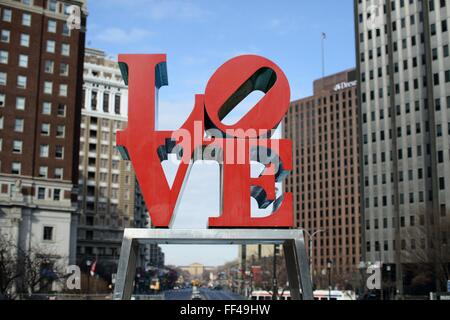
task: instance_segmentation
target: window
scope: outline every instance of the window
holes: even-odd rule
[[[49,94],[51,95],[53,91],[53,83],[49,81],[45,81],[47,82],[44,82],[44,92],[45,94]]]
[[[21,173],[21,163],[17,162],[13,162],[11,168],[11,173],[13,174],[20,175]]]
[[[63,125],[58,125],[57,128],[56,137],[59,138],[64,138],[65,134],[65,126]]]
[[[43,240],[46,241],[53,241],[53,234],[54,228],[49,226],[44,226],[43,233]]]
[[[46,51],[49,53],[55,53],[55,41],[49,40],[47,40],[46,47]]]
[[[65,36],[70,36],[70,30],[66,23],[64,24],[63,25],[63,30],[62,35]]]
[[[7,74],[3,72],[0,72],[0,85],[6,85],[7,81]]]
[[[3,13],[2,17],[3,21],[7,22],[11,22],[12,18],[12,11],[9,9],[3,9]]]
[[[61,168],[55,168],[54,174],[54,178],[57,179],[62,180],[63,178],[63,169]]]
[[[47,31],[51,33],[56,33],[57,23],[55,20],[48,20]]]
[[[22,148],[23,144],[22,141],[16,140],[14,140],[13,143],[13,153],[20,154],[22,153]]]
[[[37,196],[39,200],[44,200],[45,198],[46,193],[46,189],[43,187],[39,187],[38,190],[38,194]]]
[[[4,127],[4,117],[2,116],[0,116],[0,129],[3,129]]]
[[[56,146],[55,151],[55,158],[59,159],[63,159],[64,157],[64,148],[61,146]]]
[[[120,114],[120,95],[115,95],[115,114]]]
[[[48,136],[50,135],[50,124],[46,123],[42,123],[41,126],[41,135]]]
[[[27,77],[25,76],[18,76],[17,79],[17,87],[21,89],[26,89],[27,85]]]
[[[45,63],[45,73],[47,73],[52,74],[54,70],[54,62],[50,60],[46,60]]]
[[[60,200],[61,190],[59,189],[54,189],[53,194],[53,200],[58,201]]]
[[[19,118],[17,118],[16,117],[15,122],[14,128],[15,132],[23,132],[24,128],[24,120]]]
[[[10,31],[8,30],[2,30],[1,32],[0,41],[5,43],[9,43],[10,41]]]
[[[39,169],[39,177],[43,178],[47,178],[48,176],[48,167],[44,166],[41,166]]]
[[[0,93],[0,107],[4,107],[5,105],[5,103],[6,95],[2,93]]]
[[[60,66],[60,75],[63,76],[68,76],[69,74],[69,65],[65,63],[61,63]]]
[[[28,66],[28,56],[26,55],[21,54],[20,56],[19,54],[19,67],[27,68]]]
[[[23,97],[17,97],[16,100],[16,109],[19,110],[24,110],[25,108],[26,99]]]
[[[50,115],[51,113],[51,103],[49,102],[44,102],[43,105],[42,114],[46,115]]]
[[[60,84],[59,91],[59,95],[63,97],[67,97],[68,93],[68,86],[65,84]]]
[[[439,186],[440,190],[445,190],[445,178],[441,177],[440,179],[439,177]]]
[[[59,104],[58,106],[57,115],[61,117],[65,117],[66,113],[66,105],[62,104]]]
[[[20,39],[20,45],[24,47],[29,47],[30,40],[30,36],[27,34],[21,34]]]
[[[91,109],[93,110],[97,110],[97,91],[92,91],[91,94]]]
[[[40,145],[40,157],[47,158],[48,158],[49,154],[49,145]]]
[[[24,13],[22,15],[22,25],[25,26],[31,26],[31,15],[32,14]]]
[[[4,64],[8,64],[8,61],[9,55],[7,51],[0,51],[0,63]]]
[[[442,125],[437,125],[436,129],[436,133],[437,137],[442,137]]]
[[[50,0],[46,3],[48,3],[48,10],[52,12],[56,12],[57,5],[57,1],[55,0]]]
[[[62,44],[61,50],[61,54],[64,56],[69,56],[70,54],[70,45],[68,44]]]

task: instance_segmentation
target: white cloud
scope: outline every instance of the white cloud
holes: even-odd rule
[[[125,43],[134,43],[139,42],[147,38],[153,34],[148,30],[140,28],[134,28],[127,30],[115,27],[111,27],[99,31],[94,38],[97,40],[110,43],[124,44]]]
[[[201,56],[184,56],[181,61],[183,65],[192,66],[205,64],[207,61],[207,59]]]
[[[208,12],[195,5],[191,2],[187,1],[173,0],[158,0],[154,1],[149,1],[150,5],[148,6],[149,12],[150,17],[156,20],[168,19],[169,18],[186,19],[190,20],[203,18],[209,14]]]
[[[107,0],[108,4],[116,8],[123,9],[128,15],[131,14],[135,17],[144,17],[159,21],[168,19],[187,20],[191,20],[198,21],[210,15],[210,12],[198,6],[195,2],[187,0],[130,0],[126,1],[120,0]]]

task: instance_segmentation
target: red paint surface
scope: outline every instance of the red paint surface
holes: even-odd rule
[[[222,149],[224,158],[245,159],[238,164],[222,161],[222,205],[221,212],[211,212],[212,216],[220,213],[220,217],[209,218],[209,228],[285,228],[293,226],[292,194],[286,193],[279,208],[269,216],[261,218],[251,217],[251,186],[263,187],[269,201],[275,200],[275,173],[272,166],[267,164],[264,174],[257,178],[252,178],[250,174],[250,149],[259,146],[272,146],[275,142],[279,145],[278,156],[281,160],[285,171],[292,170],[292,143],[288,140],[273,140],[259,133],[276,128],[289,108],[290,94],[289,84],[283,72],[272,62],[262,57],[246,55],[235,58],[222,65],[211,78],[207,86],[205,95],[196,95],[194,110],[181,128],[176,131],[155,131],[155,71],[158,64],[166,61],[166,55],[120,55],[118,61],[128,66],[129,105],[128,110],[128,127],[117,134],[117,145],[126,149],[131,160],[154,227],[159,228],[167,228],[171,225],[183,185],[186,181],[189,167],[193,156],[192,152],[183,152],[183,157],[172,187],[170,187],[165,176],[158,151],[172,137],[188,132],[192,138],[188,141],[178,140],[175,144],[184,146],[184,151],[210,146],[217,146]],[[265,95],[256,105],[233,126],[228,126],[222,123],[220,114],[223,106],[246,81],[262,70],[271,76],[266,78],[271,80]],[[210,139],[204,138],[205,125],[225,132],[231,129],[240,129],[244,130],[220,138]],[[198,135],[200,139],[194,139],[194,121],[201,123]],[[256,81],[259,86],[265,81]],[[258,130],[256,134],[252,133],[252,129]],[[238,145],[245,146],[239,149]]]

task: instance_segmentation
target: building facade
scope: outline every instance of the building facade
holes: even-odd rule
[[[39,247],[39,252],[49,254],[53,262],[64,265],[75,262],[77,209],[76,204],[76,187],[78,180],[79,127],[81,111],[82,65],[84,53],[86,13],[83,1],[24,0],[20,1],[2,0],[0,6],[0,233],[14,242],[16,246],[26,252]],[[69,29],[66,23],[69,15],[67,9],[72,5],[79,6],[82,16],[80,29]]]
[[[369,1],[355,0],[356,47],[360,97],[361,170],[363,242],[363,259],[367,261],[379,261],[394,268],[398,292],[402,294],[404,278],[403,268],[406,264],[433,262],[448,256],[450,189],[450,108],[450,64],[449,49],[450,35],[448,31],[450,8],[448,1],[433,0],[389,1]]]
[[[99,267],[106,274],[114,273],[116,269],[121,247],[124,228],[149,227],[149,217],[130,161],[124,161],[115,147],[116,131],[127,127],[128,97],[128,90],[122,79],[117,62],[110,59],[102,51],[86,48],[84,70],[83,103],[80,140],[79,169],[80,175],[78,200],[81,213],[78,230],[77,259],[81,266],[86,261],[96,260]],[[139,267],[146,267],[158,252],[159,246],[141,246],[138,263]]]
[[[328,262],[332,261],[333,284],[342,285],[351,280],[360,261],[359,189],[358,114],[357,103],[356,70],[349,70],[314,81],[314,91],[313,96],[294,101],[284,120],[284,137],[293,140],[293,173],[286,179],[285,191],[294,194],[294,210],[296,227],[306,229],[306,240],[309,244],[309,235],[315,233],[312,244],[312,262],[314,278],[317,285],[322,274],[327,268]]]

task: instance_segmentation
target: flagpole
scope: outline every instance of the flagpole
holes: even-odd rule
[[[322,78],[326,77],[325,76],[325,43],[326,35],[323,31],[322,34],[321,38],[322,48]]]

